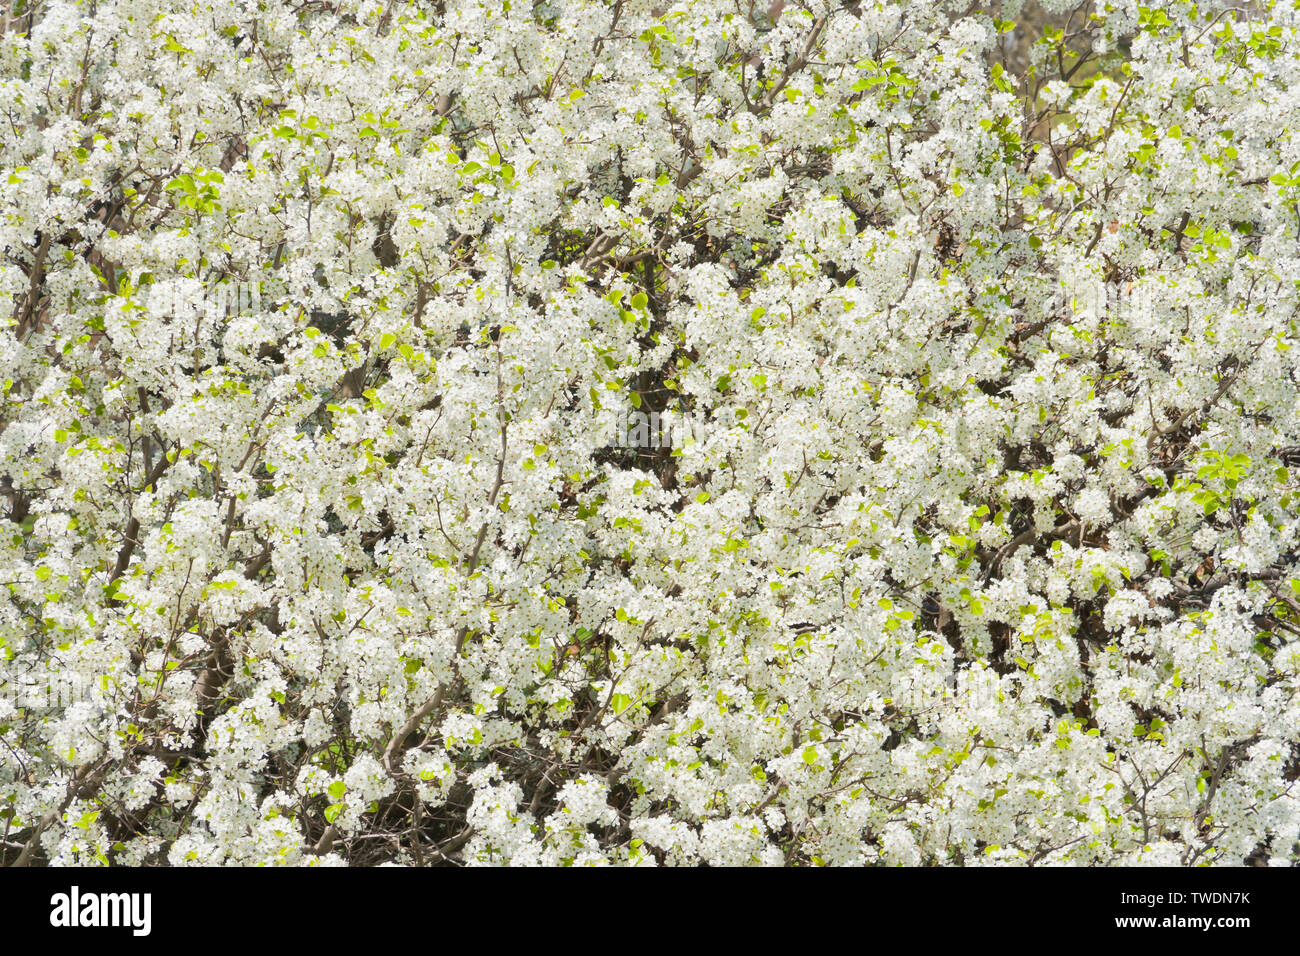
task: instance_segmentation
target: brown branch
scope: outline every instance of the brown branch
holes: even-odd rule
[[[812,50],[826,23],[828,15],[823,15],[816,20],[800,51],[790,63],[787,68],[770,89],[760,102],[749,106],[751,112],[757,114],[770,109],[774,103],[776,98],[785,88],[793,77],[807,66]]]
[[[114,567],[106,584],[110,586],[124,573],[128,566],[138,543],[140,524],[139,518],[133,515],[128,521],[124,534],[124,543],[118,554]],[[142,489],[152,487],[172,463],[164,453],[146,476]],[[119,598],[113,597],[108,602],[109,606],[119,606],[122,602]]]

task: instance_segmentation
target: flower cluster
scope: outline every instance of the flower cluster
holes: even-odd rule
[[[46,0],[5,17],[0,52],[0,862],[96,864],[1292,864],[1300,858],[1300,139],[1291,120],[1300,90],[1300,13],[1282,1],[994,2],[982,9],[954,0],[330,0]],[[626,423],[691,422],[644,440]]]

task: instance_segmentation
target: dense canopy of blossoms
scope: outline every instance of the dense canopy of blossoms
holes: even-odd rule
[[[0,31],[0,854],[4,863],[929,864],[1287,864],[1300,858],[1300,331],[1300,11],[1287,0],[1235,6],[1212,0],[972,3],[944,0],[14,0]]]

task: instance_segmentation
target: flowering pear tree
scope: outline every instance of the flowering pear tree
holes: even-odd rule
[[[1300,133],[1300,10],[1288,2],[896,0],[7,0],[0,40],[0,860],[7,864],[1290,864],[1300,859]]]

